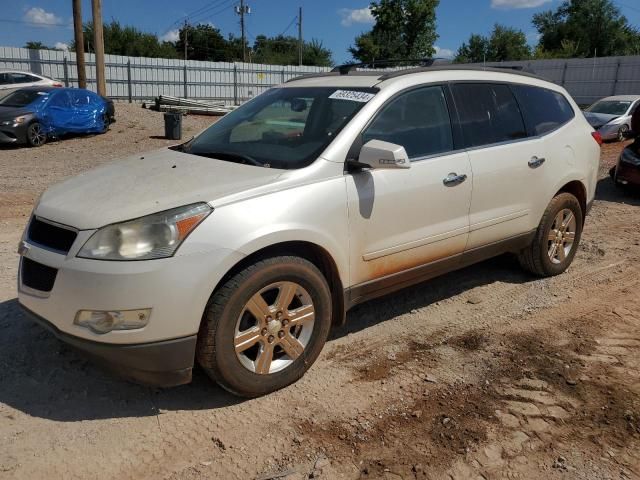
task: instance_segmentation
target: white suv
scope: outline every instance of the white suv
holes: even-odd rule
[[[38,200],[20,246],[19,302],[33,317],[65,341],[106,362],[126,376],[141,382],[167,386],[189,382],[195,360],[219,384],[240,396],[259,396],[297,381],[318,357],[332,325],[344,323],[347,310],[356,304],[504,252],[516,252],[525,268],[540,277],[561,274],[576,254],[585,218],[594,197],[599,159],[598,137],[563,88],[538,78],[513,71],[448,66],[389,72],[338,72],[300,78],[267,91],[225,117],[186,144],[136,156],[98,168],[49,188]]]

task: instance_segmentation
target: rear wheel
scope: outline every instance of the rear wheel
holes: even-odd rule
[[[47,137],[40,123],[36,122],[32,122],[27,128],[27,133],[26,137],[27,139],[27,143],[32,147],[39,147],[46,143]]]
[[[282,256],[263,260],[242,270],[231,278],[212,295],[204,317],[198,337],[197,356],[198,361],[208,375],[229,391],[240,396],[254,397],[266,394],[284,387],[298,380],[316,360],[325,343],[331,324],[331,297],[329,288],[323,275],[313,264],[299,257]]]
[[[519,255],[520,264],[530,272],[542,277],[557,275],[565,271],[571,263],[577,250],[581,236],[583,224],[583,213],[578,199],[570,193],[561,193],[554,198],[548,206],[536,231],[535,237],[530,246],[522,250]]]

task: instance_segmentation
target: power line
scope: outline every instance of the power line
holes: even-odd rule
[[[288,25],[282,32],[280,35],[280,36],[284,36],[286,33],[291,27],[298,18],[299,17],[295,16]]]

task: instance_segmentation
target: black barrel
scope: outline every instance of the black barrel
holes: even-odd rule
[[[164,112],[165,134],[165,138],[173,140],[177,140],[181,139],[182,133],[182,114],[178,112]]]

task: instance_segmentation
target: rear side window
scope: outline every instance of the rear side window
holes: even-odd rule
[[[0,85],[4,85],[12,83],[10,76],[8,73],[0,73]]]
[[[452,87],[456,104],[460,114],[460,121],[467,146],[474,147],[515,140],[526,137],[525,125],[517,102],[508,86],[497,84],[465,84],[454,84]]]
[[[30,83],[39,81],[40,79],[30,75],[21,73],[12,73],[11,76],[12,74],[13,83]]]
[[[373,139],[393,143],[404,147],[410,159],[414,159],[453,150],[453,141],[451,123],[443,89],[439,86],[416,89],[400,95],[389,102],[363,133],[363,144]]]
[[[575,116],[575,112],[565,97],[561,94],[544,88],[522,85],[513,85],[512,88],[524,115],[528,133],[531,136],[538,136],[553,131],[569,121]]]

